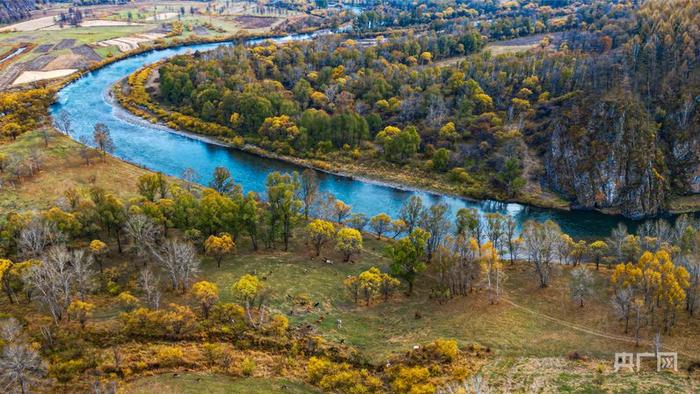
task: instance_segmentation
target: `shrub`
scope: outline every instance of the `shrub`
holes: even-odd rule
[[[212,308],[211,315],[211,319],[218,322],[230,324],[235,323],[240,323],[244,322],[245,312],[244,308],[238,304],[232,303],[221,303],[216,305]]]
[[[205,343],[202,347],[202,353],[206,360],[208,364],[213,364],[220,358],[224,351],[224,347],[219,344]]]
[[[289,322],[287,318],[283,315],[279,314],[275,314],[272,318],[270,324],[268,328],[271,333],[280,337],[284,336],[289,326]]]
[[[122,309],[128,312],[132,311],[138,306],[139,300],[128,292],[123,292],[116,296]]]
[[[245,376],[252,376],[255,371],[256,367],[256,363],[252,360],[248,358],[245,358],[242,363],[241,366],[241,373]]]
[[[176,338],[192,332],[196,327],[196,317],[193,311],[188,307],[175,304],[170,304],[168,310],[151,310],[147,308],[138,308],[131,312],[122,313],[119,317],[124,331],[127,335],[159,337],[164,336],[171,338]]]
[[[450,362],[455,360],[459,351],[456,340],[438,339],[433,342],[435,355],[446,360]]]
[[[463,168],[459,167],[455,167],[449,171],[448,175],[448,179],[452,182],[461,184],[470,185],[474,184],[474,180],[468,172]]]
[[[80,377],[85,370],[90,367],[84,359],[80,358],[75,360],[60,361],[52,364],[49,371],[49,376],[54,377],[59,382],[64,384]]]
[[[433,342],[408,353],[405,360],[409,365],[417,366],[438,363],[443,363],[448,364],[455,360],[459,353],[459,349],[456,340],[438,339]]]
[[[399,366],[391,385],[394,392],[399,393],[422,394],[434,393],[436,389],[430,382],[429,384],[430,373],[428,369],[424,367],[407,367]]]
[[[156,352],[156,357],[160,365],[164,367],[173,367],[179,365],[183,360],[184,356],[184,352],[180,348],[172,346],[160,346]]]
[[[373,376],[365,369],[360,370],[354,369],[350,364],[344,363],[335,363],[330,360],[312,357],[307,366],[307,374],[309,381],[313,384],[317,385],[323,390],[329,392],[352,393],[371,393],[380,392],[382,388],[382,384],[380,380]]]

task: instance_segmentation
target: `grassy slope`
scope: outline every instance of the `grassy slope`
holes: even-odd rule
[[[102,162],[97,152],[93,152],[92,166],[86,166],[79,154],[79,144],[66,136],[52,132],[49,147],[45,148],[42,132],[36,131],[19,136],[16,142],[0,144],[0,153],[10,155],[14,153],[26,155],[31,149],[40,149],[45,155],[45,163],[41,173],[30,179],[25,179],[15,186],[3,186],[0,190],[0,214],[6,213],[13,210],[32,209],[44,209],[50,207],[69,188],[84,188],[94,185],[99,186],[111,191],[124,198],[132,196],[136,193],[136,181],[139,176],[149,171],[108,156],[106,162]]]
[[[387,261],[379,255],[385,244],[365,236],[365,252],[352,263],[342,263],[336,253],[328,247],[319,259],[306,252],[261,251],[253,254],[246,240],[240,240],[236,256],[225,259],[219,269],[211,259],[205,258],[199,279],[216,282],[221,290],[222,301],[236,301],[228,287],[242,275],[252,273],[266,278],[270,307],[282,313],[289,314],[292,326],[313,324],[321,336],[333,341],[343,340],[359,349],[374,362],[380,364],[393,355],[401,354],[416,344],[426,343],[440,337],[455,338],[462,344],[477,343],[487,346],[492,350],[493,358],[480,373],[499,388],[509,387],[515,392],[540,391],[555,392],[682,392],[690,390],[697,378],[689,379],[684,371],[675,374],[651,372],[651,367],[641,374],[619,374],[612,371],[612,353],[623,351],[637,352],[650,350],[649,345],[636,348],[632,344],[579,331],[545,319],[503,301],[498,305],[489,305],[485,296],[477,293],[440,304],[428,298],[432,280],[430,274],[420,277],[413,298],[397,295],[388,304],[374,302],[370,307],[353,305],[342,288],[341,282],[347,275],[356,274],[371,266],[387,268]],[[606,284],[608,274],[603,267],[596,275],[595,295],[582,310],[568,299],[568,268],[560,274],[549,289],[543,290],[537,287],[530,268],[518,262],[515,268],[508,268],[507,298],[528,309],[596,331],[618,336],[624,335],[621,326],[610,314]],[[664,337],[664,344],[699,358],[700,322],[697,318],[691,321],[683,314],[674,335]],[[572,352],[579,352],[586,360],[572,362],[565,357]],[[111,307],[98,314],[108,320],[117,314]],[[180,296],[167,293],[164,302],[183,301]],[[303,243],[298,239],[292,250],[305,251]],[[680,355],[681,367],[691,360],[687,355]],[[336,319],[342,319],[342,326],[337,328]],[[414,318],[417,310],[423,316],[419,319]],[[326,258],[332,260],[333,264],[322,262]],[[306,304],[300,304],[301,299],[309,300]]]
[[[647,351],[648,345],[637,350],[630,344],[574,330],[567,326],[549,321],[504,301],[497,305],[488,305],[485,297],[478,293],[439,304],[429,299],[429,291],[434,282],[430,272],[420,278],[413,298],[397,295],[388,303],[375,303],[369,307],[353,305],[342,288],[342,281],[347,275],[356,274],[371,266],[386,268],[388,263],[381,255],[385,244],[367,236],[365,240],[365,252],[352,263],[342,263],[336,252],[329,248],[324,249],[322,256],[333,261],[330,265],[312,256],[299,236],[290,252],[264,250],[252,254],[247,240],[240,239],[236,256],[225,259],[220,269],[211,259],[205,258],[200,279],[211,280],[220,286],[224,302],[233,300],[229,286],[244,273],[254,273],[266,278],[266,284],[271,290],[270,305],[282,313],[294,312],[291,318],[293,325],[314,324],[321,335],[330,340],[342,340],[357,347],[373,361],[380,362],[391,356],[439,337],[455,338],[462,344],[477,342],[491,348],[495,358],[481,372],[492,381],[528,391],[536,385],[567,392],[615,387],[619,390],[637,387],[639,392],[648,392],[648,387],[666,387],[663,391],[688,390],[683,375],[654,374],[620,375],[610,372],[612,353],[622,351]],[[90,185],[90,177],[94,175],[96,184],[126,197],[134,194],[136,178],[147,171],[112,158],[103,163],[94,158],[91,167],[84,166],[78,154],[78,144],[62,135],[54,135],[48,148],[45,169],[33,179],[26,180],[17,187],[0,189],[0,212],[17,209],[38,209],[48,207],[69,187],[85,187]],[[568,276],[565,271],[556,278],[551,288],[542,290],[537,287],[530,268],[520,263],[514,268],[508,268],[507,298],[530,310],[601,332],[623,335],[621,327],[611,314],[607,304],[606,271],[603,267],[597,276],[595,295],[582,310],[568,299]],[[698,319],[690,321],[681,312],[679,325],[672,335],[664,338],[665,345],[699,357],[700,323]],[[21,136],[15,143],[0,145],[0,153],[26,152],[33,148],[44,149],[41,133],[33,132]],[[112,321],[118,312],[113,299],[101,296],[94,319],[104,322]],[[134,388],[176,384],[182,388],[190,387],[187,378],[176,381],[164,376],[135,384]],[[208,392],[214,392],[223,385],[228,388],[227,378],[211,377],[203,380]],[[565,355],[575,351],[591,358],[590,362],[567,362]],[[188,302],[178,294],[166,293],[164,301]],[[124,256],[114,256],[114,262],[124,263]],[[604,362],[603,373],[596,372],[600,362]],[[240,383],[244,387],[252,381],[236,381],[233,387]],[[689,357],[681,355],[682,366],[689,361]],[[342,319],[342,327],[336,327],[336,319]],[[299,299],[308,299],[308,304],[300,305]],[[266,386],[259,386],[260,392],[264,392]],[[18,310],[3,307],[2,311]],[[416,311],[423,316],[415,319]]]
[[[236,379],[228,376],[205,374],[184,374],[177,376],[170,374],[164,374],[139,379],[129,384],[122,391],[129,394],[162,393],[179,393],[183,394],[216,393],[242,394],[249,393],[270,394],[282,392],[294,394],[319,393],[314,388],[305,384],[283,379],[249,378]]]
[[[358,274],[372,265],[387,269],[388,261],[379,255],[384,245],[366,237],[366,252],[353,264],[343,263],[331,249],[325,253],[335,264],[329,265],[302,253],[264,252],[249,255],[246,246],[240,246],[240,254],[223,262],[220,269],[213,262],[206,259],[201,277],[218,283],[224,300],[233,300],[228,286],[244,273],[254,273],[267,277],[267,286],[272,290],[271,304],[284,314],[294,309],[293,322],[317,324],[323,336],[335,340],[342,339],[360,349],[375,361],[383,360],[393,353],[407,350],[415,344],[426,342],[438,337],[454,338],[464,344],[476,342],[492,348],[496,355],[508,357],[559,357],[575,352],[599,358],[611,358],[613,352],[635,351],[634,345],[575,330],[539,317],[531,312],[514,306],[504,301],[497,305],[489,305],[484,294],[476,293],[440,304],[429,299],[430,290],[434,283],[429,274],[417,281],[416,294],[409,298],[399,294],[388,303],[374,303],[369,307],[352,305],[342,286],[342,280],[348,275]],[[611,314],[608,304],[607,274],[603,268],[596,278],[595,294],[584,308],[579,308],[568,297],[568,268],[563,272],[549,289],[539,289],[529,266],[520,263],[508,268],[507,298],[528,309],[597,331],[622,336],[622,327]],[[696,344],[700,342],[700,322],[697,318],[690,321],[681,313],[679,325],[673,335],[664,339],[667,346],[692,352],[696,358],[700,357]],[[295,299],[307,297],[311,305],[301,307]],[[341,329],[336,326],[336,319],[342,319]],[[317,302],[321,303],[318,308],[311,307]],[[416,320],[416,312],[423,316]]]

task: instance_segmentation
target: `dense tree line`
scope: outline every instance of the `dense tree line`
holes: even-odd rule
[[[426,26],[431,30],[441,30],[452,25],[473,23],[481,33],[494,40],[501,40],[527,36],[538,33],[564,31],[588,27],[590,25],[604,25],[610,20],[628,17],[637,4],[625,2],[615,2],[594,0],[582,2],[559,1],[522,3],[513,1],[505,2],[496,1],[460,2],[435,2],[427,1],[415,6],[405,2],[387,2],[365,10],[354,18],[353,25],[355,32],[361,33],[381,31],[391,28],[400,28]]]

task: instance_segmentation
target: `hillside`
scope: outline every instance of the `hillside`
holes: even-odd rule
[[[30,12],[36,8],[36,0],[3,0],[0,4],[0,23],[10,23],[30,16]]]
[[[552,189],[565,195],[584,208],[619,208],[626,216],[637,217],[664,212],[669,198],[673,195],[688,195],[697,192],[699,184],[695,176],[700,162],[700,114],[698,103],[700,92],[700,68],[697,62],[700,52],[695,43],[700,40],[697,24],[700,14],[696,3],[690,1],[648,2],[637,14],[634,20],[622,22],[612,28],[595,32],[584,39],[570,41],[571,45],[584,49],[589,56],[573,69],[559,68],[556,77],[565,77],[569,73],[572,94],[562,95],[560,100],[548,102],[537,107],[529,131],[532,142],[536,140],[546,172],[546,180]]]

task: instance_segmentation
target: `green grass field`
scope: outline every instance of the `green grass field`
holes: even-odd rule
[[[14,40],[34,42],[38,45],[53,43],[57,43],[64,39],[76,39],[76,45],[85,44],[91,44],[100,41],[123,36],[145,32],[156,27],[152,24],[144,24],[142,25],[113,26],[97,27],[66,27],[62,29],[52,30],[0,33],[0,40]]]

